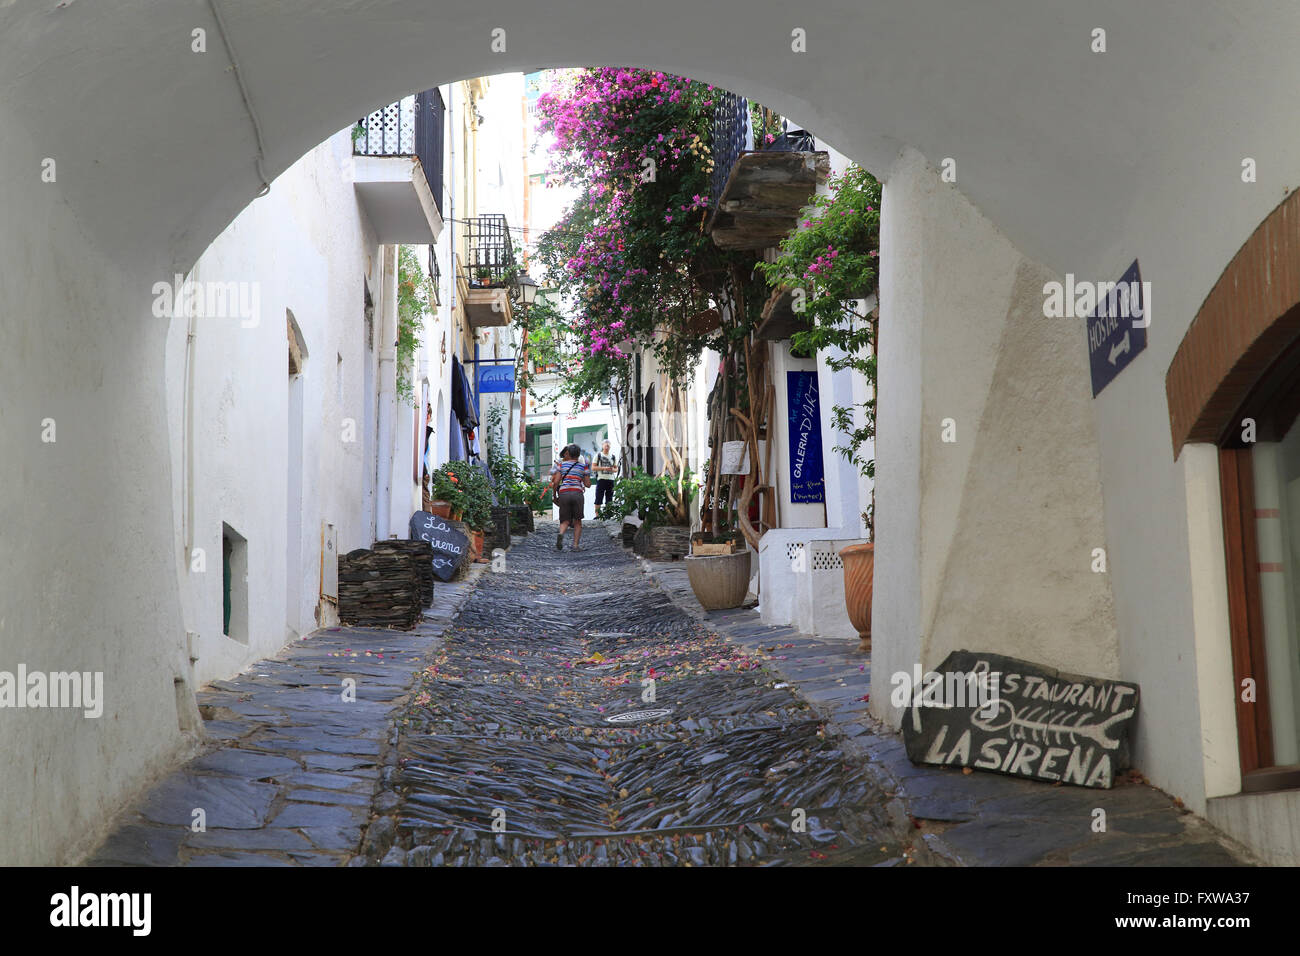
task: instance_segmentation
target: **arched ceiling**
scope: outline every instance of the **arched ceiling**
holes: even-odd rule
[[[263,132],[266,172],[272,178],[317,143],[362,114],[405,93],[470,76],[551,66],[612,64],[647,66],[704,79],[762,101],[795,118],[884,177],[902,147],[915,147],[933,163],[955,158],[958,187],[1025,252],[1061,272],[1099,268],[1104,276],[1139,253],[1140,237],[1157,235],[1160,219],[1233,186],[1241,156],[1261,151],[1260,190],[1235,214],[1212,219],[1224,233],[1208,245],[1229,255],[1280,197],[1285,176],[1300,173],[1300,145],[1294,132],[1275,129],[1299,86],[1300,5],[1266,0],[1088,0],[955,0],[655,1],[566,0],[447,3],[411,0],[216,0]],[[40,154],[57,158],[62,196],[97,243],[120,262],[155,268],[186,267],[259,190],[254,134],[207,0],[0,0],[0,116],[12,116]],[[207,30],[207,53],[191,52],[191,31]],[[791,30],[807,32],[807,53],[791,52]],[[1093,28],[1106,29],[1107,52],[1091,52]],[[491,30],[506,30],[506,52],[491,51]]]

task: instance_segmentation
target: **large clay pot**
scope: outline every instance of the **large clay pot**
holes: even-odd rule
[[[698,601],[705,610],[714,610],[736,608],[744,602],[748,589],[751,571],[751,551],[746,550],[733,554],[709,556],[689,556],[685,558],[689,580]]]
[[[447,518],[452,518],[452,508],[451,503],[443,500],[432,500],[429,504],[428,510],[436,516]]]
[[[871,542],[849,546],[838,551],[843,562],[846,607],[851,624],[858,631],[860,638],[859,651],[871,651],[871,619],[873,588],[874,546]]]

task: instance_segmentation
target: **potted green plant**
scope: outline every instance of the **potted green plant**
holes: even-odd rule
[[[433,472],[430,476],[431,513],[442,517],[458,520],[466,501],[465,493],[459,485],[459,478],[444,465]]]
[[[707,556],[732,554],[744,549],[743,537],[735,525],[734,512],[726,498],[726,486],[720,490],[721,506],[719,510],[717,526],[707,532],[702,530],[694,532],[691,537],[691,553],[695,556]]]

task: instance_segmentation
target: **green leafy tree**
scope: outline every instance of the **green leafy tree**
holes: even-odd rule
[[[397,363],[396,393],[400,401],[412,404],[415,399],[411,374],[423,329],[424,315],[430,311],[433,295],[431,279],[422,271],[416,251],[410,246],[399,246],[397,302],[398,308],[397,339],[396,345]]]
[[[777,260],[759,265],[770,283],[791,291],[794,310],[803,314],[808,326],[791,337],[792,350],[806,354],[823,354],[831,369],[851,368],[861,373],[869,384],[871,396],[859,406],[833,406],[834,424],[848,439],[848,445],[835,447],[865,475],[874,478],[874,460],[866,458],[862,446],[875,435],[876,319],[862,308],[860,302],[876,292],[879,239],[880,184],[862,168],[852,165],[841,175],[831,177],[829,195],[818,195],[804,211],[801,229],[783,240]],[[855,424],[854,407],[863,408],[863,424]]]

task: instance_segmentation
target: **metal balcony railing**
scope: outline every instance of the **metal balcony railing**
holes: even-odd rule
[[[506,285],[513,281],[517,268],[507,218],[502,214],[484,214],[466,220],[465,237],[467,252],[467,278],[471,285],[497,287]]]
[[[767,144],[762,141],[770,131],[752,130],[749,101],[730,92],[724,92],[715,102],[712,129],[712,154],[715,164],[710,183],[711,198],[714,206],[719,202],[730,174],[738,159],[749,151],[811,151],[816,147],[813,135],[801,129],[791,129],[788,120],[782,118],[773,142]]]
[[[419,159],[441,215],[443,202],[443,155],[446,108],[439,89],[435,88],[405,98],[373,113],[359,122],[360,128],[354,136],[354,155],[385,157],[415,157]]]
[[[749,113],[747,100],[732,93],[725,91],[715,100],[712,129],[711,155],[715,164],[711,175],[710,188],[712,204],[716,207],[735,162],[745,152],[749,137]]]
[[[440,296],[441,282],[441,272],[435,248],[432,244],[429,247],[429,274],[432,286],[434,299],[436,304],[441,304]]]

